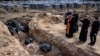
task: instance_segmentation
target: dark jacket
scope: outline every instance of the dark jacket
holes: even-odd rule
[[[99,21],[94,21],[92,25],[91,32],[92,33],[97,33],[99,30],[100,25]]]

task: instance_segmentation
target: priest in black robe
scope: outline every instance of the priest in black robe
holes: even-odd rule
[[[74,32],[77,32],[78,30],[78,22],[79,16],[77,12],[75,11],[74,10],[73,15],[74,27]]]
[[[98,33],[100,25],[98,18],[99,17],[94,17],[95,20],[94,21],[92,25],[91,26],[90,38],[90,42],[89,45],[93,46],[94,45],[96,41],[96,37]]]
[[[90,23],[89,19],[86,15],[85,18],[82,20],[80,21],[83,23],[79,37],[79,40],[83,42],[85,42],[87,39],[88,28]]]

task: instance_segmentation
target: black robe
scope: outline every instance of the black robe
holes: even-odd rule
[[[88,28],[90,23],[91,22],[87,19],[81,20],[82,24],[83,22],[82,28],[80,33],[79,40],[85,42],[87,39]]]
[[[99,30],[100,25],[99,21],[94,21],[92,25],[91,31],[90,34],[90,40],[91,40],[90,44],[93,45],[94,45],[96,41],[96,37]]]
[[[79,15],[77,14],[73,14],[74,18],[73,16],[74,20],[74,23],[77,23],[78,21]]]
[[[74,24],[74,32],[77,32],[78,30],[78,18],[79,18],[78,14],[73,14],[73,18]]]
[[[95,34],[97,34],[98,33],[100,24],[99,21],[94,21],[92,25],[91,31],[90,35]]]

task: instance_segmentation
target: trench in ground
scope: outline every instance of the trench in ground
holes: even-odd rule
[[[53,44],[52,46],[52,50],[50,52],[46,53],[42,52],[39,48],[39,45],[37,44],[41,43],[35,40],[31,43],[28,45],[24,45],[24,42],[27,37],[31,35],[29,32],[25,32],[27,33],[20,31],[19,32],[14,34],[13,36],[17,39],[18,39],[20,43],[24,48],[25,49],[30,53],[30,56],[37,55],[50,56],[62,56],[60,52],[57,47],[56,48]],[[31,20],[33,16],[25,15],[25,16],[14,18],[11,19],[6,21],[5,23],[4,21],[5,24],[10,21],[14,21],[14,20],[21,24],[23,26],[24,26],[28,25]],[[35,36],[36,37],[35,35],[33,38],[33,40]],[[43,42],[45,41],[40,41]],[[49,42],[44,42],[47,43]],[[49,44],[51,44],[50,42]]]
[[[36,25],[35,28],[33,31],[29,28],[29,32],[25,33],[20,31],[21,32],[16,33],[14,36],[18,39],[20,43],[30,54],[30,56],[36,55],[51,56],[100,56],[94,53],[91,54],[91,52],[85,51],[79,48],[77,48],[72,44],[66,43],[63,38],[58,37],[60,38],[53,36],[55,35],[49,34],[45,31],[41,30],[43,29],[38,29]],[[7,21],[17,20],[15,21],[17,21],[22,25],[28,25],[29,27],[29,22],[31,21],[32,17],[33,16],[25,15],[27,16],[17,17],[19,18],[14,18],[10,20]],[[50,53],[45,53],[43,52],[39,49],[38,44],[40,42],[45,42],[51,44],[53,46],[52,51],[48,52]],[[25,40],[29,35],[30,35],[34,36],[35,40],[30,44],[26,46],[26,45],[23,44]],[[52,39],[53,37],[54,39],[55,40]],[[6,21],[5,23],[7,23]],[[31,31],[33,32],[30,32]],[[59,42],[60,41],[62,42]]]

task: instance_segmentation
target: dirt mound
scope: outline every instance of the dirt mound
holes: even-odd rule
[[[33,40],[33,42],[27,45],[24,45],[24,42],[26,38],[30,35],[31,35],[31,34],[19,31],[18,33],[14,35],[17,40],[19,40],[20,43],[24,48],[26,50],[29,52],[30,56],[34,56],[32,55],[37,56],[61,56],[60,52],[59,51],[56,47],[52,45],[52,50],[50,52],[46,53],[40,50],[39,46],[39,42],[38,42],[35,40]],[[5,23],[12,21],[16,21],[24,25],[27,25],[31,20],[30,16],[26,15],[27,16],[23,16],[19,18],[16,18],[9,20],[6,22]],[[34,37],[33,36],[33,38],[34,38]],[[42,41],[41,40],[41,42],[42,42]]]
[[[2,8],[0,8],[0,13],[5,14],[9,12],[5,9],[3,8]]]
[[[56,24],[62,22],[64,18],[63,16],[59,15],[53,15],[52,13],[48,13],[44,12],[46,13],[42,13],[38,15],[38,19],[36,20],[41,20],[41,18],[43,22],[46,23]]]
[[[13,12],[24,12],[26,10],[22,7],[24,6],[19,5],[15,5],[12,9]]]
[[[52,13],[45,12],[41,12],[43,13],[38,14],[38,17],[43,17],[41,18],[45,17],[49,17],[52,16]]]
[[[20,17],[16,18],[10,20],[15,20],[22,24],[22,25],[26,25],[30,22],[28,21],[31,21],[31,18],[29,18]]]
[[[29,53],[25,50],[24,49],[20,44],[18,40],[14,37],[10,35],[10,32],[9,32],[7,27],[6,27],[4,23],[0,22],[0,48],[1,52],[0,50],[0,56],[29,56]]]
[[[17,13],[26,12],[28,10],[24,9],[24,7],[20,5],[16,5],[11,7],[7,6],[5,8],[1,7],[0,10],[0,14],[4,14],[11,13]]]
[[[57,32],[61,32],[64,30],[60,31],[59,29],[63,26],[59,27],[58,25],[61,23],[57,24],[52,24],[49,22],[48,21],[49,24],[48,24],[44,22],[43,23],[44,19],[43,21],[41,20],[36,19],[32,20],[29,24],[30,34],[34,35],[36,40],[39,42],[44,41],[49,43],[53,45],[57,48],[58,48],[58,49],[60,52],[62,56],[100,56],[100,55],[97,54],[88,50],[85,50],[76,46],[76,45],[67,41],[67,37],[66,39],[65,36],[59,36],[61,35]]]

